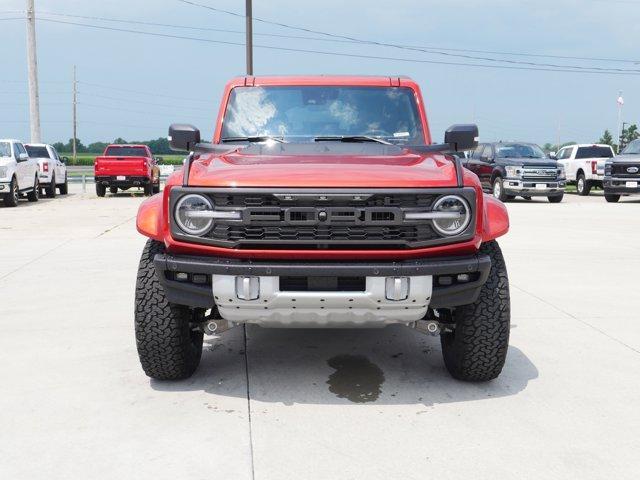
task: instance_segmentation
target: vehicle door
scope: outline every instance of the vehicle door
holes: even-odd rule
[[[558,154],[557,159],[560,164],[564,166],[566,178],[569,180],[575,180],[577,175],[577,167],[575,157],[575,147],[571,146],[562,149]]]
[[[495,152],[492,144],[485,144],[484,148],[478,161],[477,170],[477,174],[481,182],[484,189],[490,190],[492,187],[491,183],[495,162]]]
[[[50,157],[53,161],[55,165],[54,170],[55,168],[55,173],[56,183],[62,183],[66,175],[66,167],[60,158],[57,152],[54,147],[49,146],[48,149]]]
[[[18,187],[20,190],[28,188],[33,186],[33,182],[36,172],[32,172],[31,165],[29,165],[33,162],[29,162],[29,158],[25,148],[21,143],[14,143],[13,148],[16,161],[16,175],[18,182]]]
[[[474,173],[479,176],[479,160],[481,156],[483,149],[484,151],[485,144],[479,144],[476,148],[467,159],[461,159],[462,165]]]

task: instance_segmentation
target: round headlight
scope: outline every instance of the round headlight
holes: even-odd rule
[[[213,226],[213,218],[207,212],[213,212],[213,204],[208,198],[202,195],[194,194],[188,194],[178,200],[175,209],[175,219],[179,227],[185,232],[191,235],[201,235],[207,232]]]
[[[448,195],[440,198],[436,201],[433,208],[433,212],[438,212],[444,214],[439,218],[433,219],[433,225],[438,232],[443,235],[450,236],[456,235],[464,231],[471,221],[471,212],[468,204],[466,200],[456,195]]]

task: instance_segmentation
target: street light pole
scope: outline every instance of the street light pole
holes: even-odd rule
[[[75,165],[77,158],[77,86],[76,71],[76,67],[74,64],[73,71],[73,128],[72,151],[72,156]]]
[[[38,84],[37,71],[36,37],[35,28],[35,21],[34,0],[27,0],[27,52],[28,74],[28,84],[30,108],[30,135],[32,143],[41,143],[41,135]]]
[[[246,65],[247,75],[253,75],[253,53],[252,30],[252,0],[246,0]]]
[[[621,124],[622,112],[622,108],[624,104],[624,100],[622,96],[622,91],[620,91],[617,99],[618,111],[618,149],[617,147],[618,153],[620,152],[620,146],[622,142],[622,133]]]

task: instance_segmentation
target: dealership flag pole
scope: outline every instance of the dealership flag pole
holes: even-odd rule
[[[31,142],[36,143],[41,143],[41,135],[38,86],[37,69],[36,37],[35,28],[35,21],[34,0],[27,0],[27,52],[28,74],[29,105],[30,117],[30,130]]]
[[[618,145],[617,150],[619,154],[620,151],[620,147],[622,143],[622,133],[621,124],[622,112],[622,108],[624,104],[624,100],[622,96],[622,91],[620,91],[617,99],[618,111]]]

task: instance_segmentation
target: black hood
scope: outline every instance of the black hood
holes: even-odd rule
[[[500,165],[521,166],[532,166],[557,167],[558,164],[556,160],[551,159],[547,158],[497,158],[496,163]]]
[[[612,159],[614,163],[640,163],[640,154],[622,154],[616,156]]]

